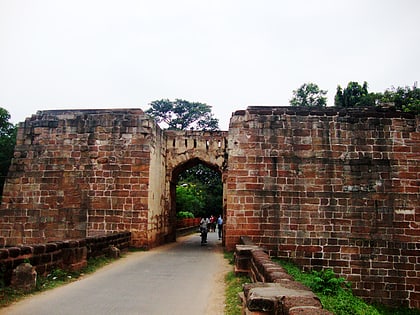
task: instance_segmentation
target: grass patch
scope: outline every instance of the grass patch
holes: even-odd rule
[[[368,304],[361,299],[353,295],[348,282],[342,277],[336,277],[334,273],[330,270],[319,272],[314,271],[309,273],[304,272],[297,266],[291,262],[275,259],[271,259],[278,263],[297,281],[307,286],[319,297],[324,308],[332,312],[336,315],[420,315],[420,310],[404,308],[391,308],[381,305],[372,305]]]
[[[249,277],[245,276],[238,276],[232,271],[226,275],[225,280],[226,286],[225,315],[238,315],[242,314],[242,305],[240,300],[238,294],[243,291],[243,285],[250,282]]]
[[[95,258],[90,258],[87,263],[87,266],[81,270],[72,272],[63,270],[58,268],[54,269],[48,274],[45,276],[37,276],[36,288],[30,292],[26,292],[18,290],[15,290],[9,287],[0,286],[0,307],[4,307],[14,302],[18,301],[27,296],[48,290],[58,287],[62,285],[76,280],[83,276],[83,275],[92,273],[115,260],[114,258],[100,257]]]
[[[226,287],[225,292],[225,310],[224,315],[242,315],[242,305],[240,300],[238,294],[243,291],[243,284],[252,282],[248,276],[243,276],[237,275],[231,270],[225,277],[225,283]],[[224,254],[224,258],[228,261],[230,265],[234,265],[234,253],[225,251]]]
[[[227,261],[228,259],[229,264],[232,265],[234,264],[234,254],[233,252],[229,252],[225,251],[224,253],[224,257]]]

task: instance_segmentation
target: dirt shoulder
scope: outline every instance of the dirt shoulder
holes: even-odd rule
[[[218,261],[219,267],[217,272],[213,280],[212,285],[211,295],[206,310],[205,314],[209,315],[220,314],[224,314],[225,302],[225,288],[226,290],[225,281],[225,277],[228,272],[232,270],[233,267],[229,264],[228,260],[224,258],[223,251],[223,247],[220,245],[215,248],[216,253],[215,253],[218,257]]]

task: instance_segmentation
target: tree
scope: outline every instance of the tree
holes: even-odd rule
[[[9,122],[10,116],[9,112],[5,109],[0,107],[0,148],[1,146],[0,155],[0,201],[2,194],[4,185],[13,156],[15,143],[16,143],[16,133],[17,129],[14,125]]]
[[[218,125],[218,121],[211,112],[211,106],[201,103],[188,101],[177,99],[174,102],[167,99],[153,101],[150,108],[145,112],[151,116],[160,124],[162,123],[172,130],[189,130],[189,129],[214,131],[219,129]],[[211,178],[201,164],[188,170],[179,176],[179,183],[176,188],[176,205],[177,213],[184,211],[192,212],[196,216],[203,216],[209,214],[210,210],[215,209],[210,207],[215,207],[215,203],[220,200],[220,205],[222,198],[222,187],[219,175],[220,186],[220,190],[214,190],[214,185],[204,182],[199,179],[209,179]]]
[[[368,85],[366,81],[361,85],[357,82],[349,82],[346,88],[342,89],[340,85],[338,85],[336,94],[334,100],[334,106],[340,107],[375,106],[376,102],[380,95],[373,93],[368,93]]]
[[[405,112],[411,112],[416,114],[420,114],[420,90],[415,84],[412,88],[408,87],[401,87],[393,88],[386,90],[380,99],[380,104],[389,103],[393,103],[397,110],[401,110]]]
[[[223,189],[221,177],[220,173],[205,166],[199,163],[198,165],[186,170],[179,175],[179,182],[181,186],[187,184],[192,185],[199,188],[203,193],[204,202],[202,205],[201,213],[204,213],[208,217],[211,215],[215,215],[222,214],[223,202],[222,198],[223,194]],[[177,207],[177,211],[182,209]]]
[[[178,185],[176,189],[176,204],[177,212],[189,212],[193,213],[195,217],[203,216],[205,212],[204,207],[205,199],[204,192],[201,188],[196,185],[188,183],[183,183],[185,184]]]
[[[178,99],[171,101],[167,99],[153,101],[150,105],[150,108],[145,111],[159,123],[164,123],[169,129],[176,130],[186,130],[190,129],[201,130],[208,130],[213,131],[219,129],[218,124],[218,119],[214,118],[211,112],[211,106],[203,103],[193,102],[189,102],[184,100]]]
[[[327,103],[327,99],[325,96],[328,91],[321,90],[316,84],[312,83],[305,83],[298,89],[293,91],[293,98],[289,101],[292,106],[315,107],[321,106],[325,107]]]

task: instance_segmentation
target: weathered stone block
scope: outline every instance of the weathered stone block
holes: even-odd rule
[[[321,310],[322,306],[318,298],[309,290],[305,287],[299,285],[286,287],[280,284],[266,283],[252,283],[244,286],[244,298],[246,301],[246,308],[252,312],[265,312],[268,314],[290,314],[289,311],[295,309],[294,313],[304,312],[300,314],[311,314],[309,311]],[[328,312],[320,312],[312,314],[329,314]]]
[[[36,283],[37,273],[34,267],[28,263],[23,263],[13,270],[13,272],[11,280],[11,286],[15,289],[23,290],[25,291],[29,291],[35,288],[36,287]]]
[[[116,247],[112,245],[110,247],[109,245],[107,256],[111,258],[114,258],[115,259],[120,257],[120,249],[119,249]]]
[[[297,306],[299,307],[294,307],[289,310],[288,313],[284,313],[287,315],[333,315],[333,313],[324,309],[320,309],[315,307],[309,306]]]
[[[299,307],[309,307],[314,309],[319,308],[317,309],[322,309],[322,306],[318,297],[317,297],[311,292],[312,294],[301,294],[298,292],[309,292],[311,291],[302,291],[298,290],[300,291],[294,291],[297,293],[290,293],[282,298],[281,302],[283,310],[284,311]]]

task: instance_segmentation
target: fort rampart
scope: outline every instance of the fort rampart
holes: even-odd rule
[[[369,300],[380,300],[388,304],[411,303],[412,308],[420,306],[420,117],[398,112],[363,109],[339,110],[332,108],[321,110],[299,110],[287,108],[271,108],[251,107],[246,110],[236,112],[231,119],[229,134],[229,169],[227,180],[226,247],[233,250],[240,236],[248,236],[258,245],[268,250],[270,255],[293,260],[306,268],[330,268],[353,283],[355,293]]]
[[[233,113],[228,132],[179,132],[163,131],[139,109],[103,110],[41,111],[20,124],[15,155],[5,187],[0,219],[0,245],[11,246],[78,238],[130,230],[132,246],[151,247],[176,239],[174,189],[179,171],[201,162],[221,173],[224,187],[224,246],[233,251],[241,236],[247,236],[273,256],[291,259],[306,268],[330,268],[353,283],[355,293],[367,299],[420,308],[420,117],[406,113],[372,108],[340,109],[335,108],[307,109],[288,107],[250,107]]]

